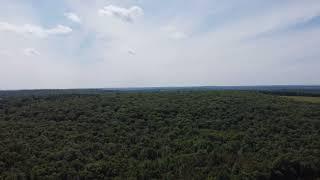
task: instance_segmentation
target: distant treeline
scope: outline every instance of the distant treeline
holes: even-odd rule
[[[60,95],[77,95],[92,94],[90,95],[106,93],[111,92],[115,92],[111,90],[97,89],[41,89],[39,90],[14,90],[0,91],[0,97],[20,97],[37,96],[41,96]]]
[[[196,87],[162,87],[128,88],[107,88],[85,89],[50,89],[28,90],[16,90],[0,91],[0,97],[34,96],[62,95],[69,95],[67,94],[78,95],[85,95],[83,94],[92,95],[110,93],[141,93],[178,92],[187,92],[210,91],[242,91],[261,92],[267,94],[279,95],[290,96],[313,96],[317,97],[320,96],[320,86],[202,86]]]

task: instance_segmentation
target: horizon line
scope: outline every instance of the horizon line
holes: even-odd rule
[[[91,88],[37,88],[13,89],[0,89],[0,91],[32,91],[51,90],[113,90],[132,89],[154,89],[173,88],[198,88],[215,87],[219,88],[220,87],[225,87],[229,88],[236,87],[319,87],[320,89],[320,85],[287,85],[280,84],[276,85],[204,85],[178,86],[139,86],[133,87],[135,86],[121,87],[111,87]]]

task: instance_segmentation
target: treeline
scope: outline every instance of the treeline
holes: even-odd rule
[[[25,96],[9,97],[0,101],[0,179],[154,179],[315,179],[320,178],[320,104],[300,103],[276,96],[257,93],[230,91],[216,91],[208,92],[123,93],[113,93],[84,95],[80,94],[74,95]]]
[[[40,89],[38,90],[12,90],[0,91],[0,98],[13,97],[28,97],[33,96],[36,98],[40,96],[44,96],[65,95],[87,95],[91,94],[92,95],[97,94],[110,93],[115,92],[114,90],[94,89]]]

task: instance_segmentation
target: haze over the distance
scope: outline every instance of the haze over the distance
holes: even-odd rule
[[[320,0],[253,0],[231,0],[227,1],[215,0],[163,0],[159,1],[141,0],[24,0],[2,0],[0,4],[0,89],[77,88],[169,86],[237,85],[315,85],[320,84]]]

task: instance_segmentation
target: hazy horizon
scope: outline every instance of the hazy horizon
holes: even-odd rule
[[[41,1],[33,0],[27,1],[13,0],[0,2],[0,90],[38,89],[128,88],[151,87],[237,86],[292,85],[320,85],[320,52],[318,48],[320,44],[320,1],[316,0],[305,1],[293,0],[276,1],[248,0],[241,1],[195,0],[154,1],[140,0],[71,0],[57,1],[45,0]]]
[[[189,86],[146,86],[126,87],[93,87],[79,88],[75,87],[67,88],[32,88],[12,89],[0,89],[0,91],[31,91],[36,90],[34,91],[41,90],[96,90],[116,90],[137,89],[164,89],[169,88],[167,89],[174,88],[203,88],[216,88],[217,90],[222,89],[220,90],[227,88],[237,90],[237,88],[253,88],[253,89],[257,88],[261,88],[265,87],[270,88],[309,88],[315,88],[320,89],[320,85],[235,85],[237,86],[231,85],[224,85],[226,86],[220,85],[207,85],[199,86],[195,85],[191,85]]]

